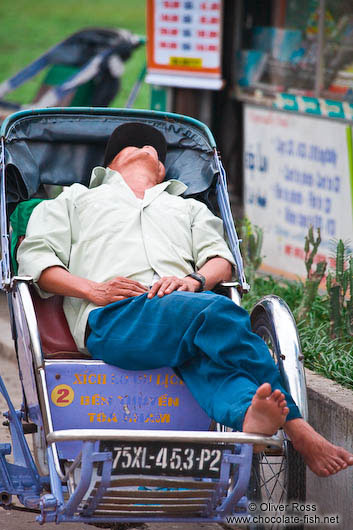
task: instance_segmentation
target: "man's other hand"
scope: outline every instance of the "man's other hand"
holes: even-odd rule
[[[87,299],[98,306],[104,306],[127,298],[141,295],[146,293],[149,290],[139,282],[123,277],[117,277],[113,279],[105,282],[95,283],[91,285]]]
[[[195,292],[199,290],[200,284],[198,281],[190,277],[178,278],[174,276],[169,277],[164,277],[159,280],[153,285],[148,294],[148,298],[153,298],[157,293],[157,296],[162,297],[174,291],[186,291]]]

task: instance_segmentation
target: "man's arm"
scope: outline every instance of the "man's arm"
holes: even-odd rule
[[[229,281],[232,277],[232,265],[235,265],[234,259],[223,237],[223,224],[221,220],[212,214],[204,204],[192,199],[188,199],[192,214],[191,230],[194,261],[196,270],[205,277],[206,281],[205,286],[205,290],[210,290],[217,284],[222,281]],[[200,283],[196,280],[190,277],[181,278],[173,277],[164,277],[154,284],[147,297],[151,298],[156,295],[161,296],[168,294],[176,290],[197,292],[200,287]]]
[[[206,205],[193,199],[188,199],[191,203],[192,221],[191,227],[192,239],[193,256],[196,270],[200,271],[209,261],[215,257],[223,258],[235,266],[234,258],[224,238],[224,234],[223,223],[221,219],[217,217],[208,209]]]
[[[230,281],[232,278],[233,269],[232,271],[232,265],[227,259],[220,257],[215,257],[208,260],[198,271],[201,274],[206,278],[205,290],[210,290],[214,288],[217,284],[223,281]]]
[[[210,290],[222,281],[229,281],[232,277],[232,266],[229,261],[221,257],[215,257],[208,260],[208,261],[197,271],[205,277],[206,281],[205,286],[205,290]],[[148,299],[154,297],[156,294],[161,297],[174,291],[189,291],[194,292],[198,291],[200,287],[200,282],[190,277],[180,278],[174,277],[166,277],[162,278],[153,285],[148,295]]]
[[[42,201],[33,211],[29,220],[26,232],[26,237],[20,245],[17,252],[17,258],[19,266],[19,276],[25,275],[32,277],[36,285],[40,276],[44,270],[50,267],[55,267],[67,271],[70,258],[71,246],[72,239],[71,234],[70,209],[71,189],[67,189],[55,199],[48,201]],[[50,297],[50,292],[40,292],[42,297]]]
[[[140,283],[127,278],[117,277],[106,282],[96,282],[76,276],[60,266],[53,266],[45,269],[41,274],[37,283],[41,289],[47,292],[64,296],[68,296],[85,299],[93,303],[98,306],[103,306],[133,296],[138,296],[145,293],[148,290]]]

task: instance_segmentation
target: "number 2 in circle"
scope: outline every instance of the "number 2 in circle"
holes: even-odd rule
[[[73,402],[74,398],[74,392],[72,388],[68,385],[62,384],[63,385],[58,385],[52,390],[51,395],[51,399],[54,404],[59,407],[64,407],[69,405]]]

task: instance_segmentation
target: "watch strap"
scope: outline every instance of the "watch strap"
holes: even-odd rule
[[[202,275],[198,273],[194,272],[187,275],[187,277],[190,277],[196,280],[200,283],[200,287],[198,291],[199,292],[204,291],[205,286],[206,282],[206,278]]]

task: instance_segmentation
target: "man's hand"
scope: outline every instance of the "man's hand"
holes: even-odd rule
[[[139,282],[123,277],[116,277],[109,281],[97,283],[93,281],[86,299],[98,306],[104,306],[127,298],[141,295],[146,293],[149,290]]]
[[[147,293],[148,289],[139,282],[123,277],[117,277],[106,282],[97,282],[80,277],[72,274],[63,267],[54,265],[49,267],[43,271],[38,281],[39,287],[49,293],[85,299],[90,301],[98,306],[102,306],[131,297]],[[225,258],[215,257],[208,260],[198,271],[201,274],[206,278],[205,290],[210,290],[218,283],[223,280],[226,281],[232,278],[232,266]],[[148,298],[153,298],[156,294],[161,297],[176,290],[183,291],[197,292],[200,287],[200,282],[190,277],[179,278],[172,276],[170,277],[164,277],[154,284],[148,294]]]
[[[178,278],[174,276],[169,277],[164,277],[159,280],[153,285],[148,294],[148,298],[153,298],[156,294],[160,297],[162,297],[166,294],[169,294],[174,291],[186,291],[195,292],[199,290],[200,284],[198,281],[190,277]]]
[[[104,282],[97,282],[76,276],[59,266],[52,266],[43,271],[38,281],[39,287],[50,293],[79,298],[88,300],[98,306],[102,306],[131,297],[138,296],[146,293],[148,290],[145,286],[138,282],[124,277],[116,277],[111,280]]]

